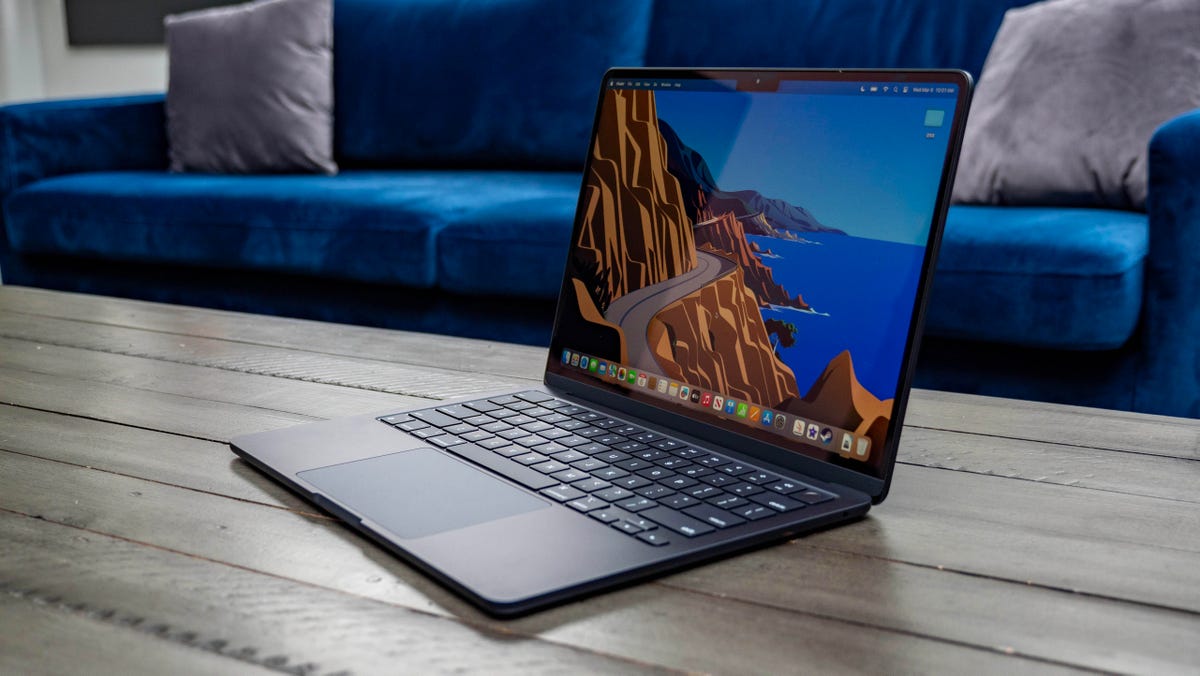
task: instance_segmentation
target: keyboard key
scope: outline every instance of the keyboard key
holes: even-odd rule
[[[676,490],[682,490],[694,486],[698,483],[695,479],[685,476],[676,475],[661,482],[664,486],[666,486]]]
[[[610,504],[592,496],[586,496],[568,503],[569,506],[578,511],[585,513],[604,508]]]
[[[689,537],[693,537],[712,532],[716,529],[708,524],[663,506],[658,506],[643,511],[641,516],[655,522],[668,529]]]
[[[636,537],[640,540],[654,546],[666,546],[670,541],[666,534],[660,531],[647,531],[636,534]]]
[[[460,435],[461,438],[470,442],[478,442],[493,437],[494,435],[488,432],[476,428],[474,431],[469,432]]]
[[[459,423],[459,419],[434,410],[424,410],[411,413],[412,416],[436,427],[447,427]]]
[[[534,490],[539,490],[554,485],[556,481],[545,475],[517,464],[488,450],[473,444],[462,444],[448,448],[449,452],[489,469],[505,477]]]
[[[737,479],[724,474],[714,473],[700,478],[700,481],[713,486],[721,486],[733,483],[737,483]]]
[[[572,436],[569,432],[553,427],[549,429],[539,431],[540,435],[548,439],[557,440],[564,437]]]
[[[551,441],[551,442],[532,447],[536,451],[548,456],[567,450],[567,448],[556,442]]]
[[[405,421],[395,425],[400,429],[410,432],[420,429],[428,427],[428,423],[414,419],[406,419]]]
[[[678,457],[688,459],[692,459],[703,456],[704,452],[691,448],[682,448],[671,452]]]
[[[523,412],[523,411],[534,408],[539,408],[538,405],[528,402],[519,401],[508,405],[505,407],[511,410]]]
[[[493,433],[493,434],[512,429],[512,426],[507,423],[500,421],[496,421],[480,426],[480,429]]]
[[[522,455],[512,456],[513,460],[523,465],[531,465],[543,462],[549,459],[548,457],[536,452],[528,452]]]
[[[604,523],[610,523],[619,519],[620,517],[610,508],[602,508],[597,511],[592,511],[587,515]],[[590,499],[593,496],[589,496]]]
[[[589,411],[584,411],[584,412],[572,415],[576,419],[585,422],[592,422],[592,423],[604,417],[597,413]],[[561,412],[565,412],[564,408]]]
[[[568,449],[553,454],[552,457],[561,462],[568,463],[572,463],[583,460],[589,459],[586,455],[577,451]],[[540,449],[539,452],[545,452]]]
[[[616,443],[614,446],[617,450],[629,453],[633,453],[640,450],[648,448],[646,445],[635,441],[625,441],[620,443]]]
[[[608,450],[606,446],[594,442],[579,446],[574,448],[578,451],[590,455],[602,453]]]
[[[660,467],[655,466],[637,471],[638,475],[651,480],[657,481],[667,479],[677,475],[670,470]]]
[[[569,405],[567,406],[556,409],[558,412],[568,416],[575,416],[579,414],[587,412],[586,409],[576,405]]]
[[[629,435],[634,440],[645,443],[650,443],[662,439],[662,435],[649,431],[644,431],[640,433]]]
[[[636,458],[629,458],[611,463],[629,471],[636,471],[648,468],[653,466],[650,462]]]
[[[440,436],[430,437],[427,441],[442,448],[447,448],[459,444],[465,443],[465,442],[452,435],[442,435]]]
[[[551,415],[555,415],[554,411],[537,405],[536,407],[525,409],[523,413],[532,417],[540,419]]]
[[[559,502],[566,502],[575,500],[585,496],[583,492],[566,485],[557,485],[541,490],[540,493]]]
[[[710,467],[715,467],[726,464],[730,462],[728,459],[715,455],[708,455],[701,457],[695,458],[693,462]]]
[[[635,456],[648,461],[656,461],[664,458],[668,458],[676,460],[682,460],[677,458],[672,458],[662,451],[650,448],[650,449],[641,450],[634,453]]]
[[[517,444],[528,448],[532,448],[547,443],[547,440],[537,435],[528,435],[526,436],[517,438],[512,440]]]
[[[636,426],[627,424],[624,424],[612,429],[613,432],[621,435],[628,436],[645,432],[646,430]]]
[[[754,503],[751,503],[746,505],[734,508],[732,512],[738,516],[752,521],[772,516],[778,513],[771,509]]]
[[[587,424],[581,421],[575,420],[566,420],[568,421],[556,423],[558,428],[570,431],[575,431],[587,427]],[[597,434],[601,432],[598,429]]]
[[[478,400],[480,401],[467,402],[464,406],[483,413],[494,411],[502,407],[486,400]]]
[[[571,406],[568,402],[556,399],[550,401],[540,402],[540,405],[548,409],[557,410]]]
[[[692,465],[692,466],[679,470],[679,473],[689,477],[696,478],[702,477],[714,473],[714,470],[700,465]]]
[[[764,506],[769,507],[778,512],[787,512],[806,507],[805,503],[783,496],[769,492],[765,492],[757,495],[750,496],[750,500]]]
[[[597,470],[588,470],[592,471],[593,475],[610,481],[628,475],[628,472],[622,469],[610,466]]]
[[[499,432],[498,436],[511,440],[527,436],[529,434],[520,428],[514,428]]]
[[[748,504],[746,499],[738,496],[727,494],[724,494],[708,499],[708,503],[723,509],[728,510]]]
[[[563,430],[558,430],[564,432],[564,435],[557,439],[558,443],[571,448],[584,445],[589,445],[590,442],[586,438],[566,432]]]
[[[460,420],[476,415],[477,411],[460,404],[461,405],[455,405],[436,408],[436,411]]]
[[[511,425],[517,426],[521,426],[538,422],[533,418],[523,414],[519,414],[505,419],[505,422]]]
[[[623,424],[621,421],[593,414],[593,415],[597,416],[586,420],[595,426],[606,430]],[[584,416],[576,416],[576,419],[585,420]]]
[[[808,488],[800,483],[784,479],[767,485],[767,488],[778,493],[785,494],[791,494],[806,488]]]
[[[493,437],[491,438],[482,440],[477,443],[481,446],[490,450],[501,448],[512,445],[512,441],[498,437]]]
[[[594,458],[585,458],[586,459],[571,463],[573,467],[585,471],[590,471],[603,469],[607,467],[606,464]],[[623,473],[623,470],[618,470]]]
[[[636,525],[643,530],[655,530],[658,528],[658,524],[650,520],[644,518],[637,514],[631,514],[623,518],[625,520]]]
[[[745,523],[745,519],[710,505],[705,504],[686,508],[683,512],[689,515],[719,528],[727,528]]]
[[[690,461],[684,459],[671,456],[667,457],[656,461],[656,464],[660,466],[675,470],[679,470],[693,465]]]
[[[570,483],[579,481],[583,479],[589,478],[589,475],[585,472],[572,468],[561,466],[562,468],[553,477],[564,483]]]
[[[723,487],[726,491],[740,496],[745,497],[763,492],[764,488],[752,484],[745,482]]]
[[[519,416],[519,414],[515,411],[510,410],[506,408],[503,408],[490,412],[489,415],[497,419],[504,420],[508,420]]]
[[[804,502],[808,504],[818,504],[832,499],[836,496],[810,488],[809,488],[800,492],[792,493],[790,497]]]
[[[611,525],[615,528],[629,534],[635,534],[639,533],[643,530],[629,521],[622,520],[611,523]]]
[[[522,455],[528,453],[529,451],[523,447],[515,445],[510,445],[508,446],[492,449],[497,454],[507,458],[511,458],[515,456]]]
[[[650,443],[653,446],[661,450],[668,451],[673,451],[683,447],[683,443],[670,439],[664,439]]]
[[[594,437],[595,442],[610,446],[627,441],[626,438],[619,435],[609,434],[605,434],[600,436]]]
[[[758,485],[761,485],[779,481],[779,477],[762,471],[754,471],[741,477],[742,480]]]
[[[599,479],[589,477],[584,479],[573,482],[571,486],[579,490],[589,493],[607,488],[613,485],[609,482]]]
[[[660,485],[651,485],[636,489],[635,493],[644,497],[657,500],[675,494],[675,491]]]
[[[488,402],[501,406],[505,406],[516,403],[520,400],[510,395],[505,395],[505,396],[489,399]]]
[[[443,428],[443,431],[450,434],[461,435],[470,432],[475,431],[477,428],[472,425],[465,423],[460,423]]]
[[[656,506],[656,502],[650,499],[638,496],[622,502],[618,504],[621,508],[632,512],[638,512]]]
[[[582,436],[589,439],[597,436],[605,434],[605,430],[589,425],[583,425],[585,426],[575,428],[574,431],[577,435]],[[568,429],[567,424],[562,424],[560,428]]]
[[[607,463],[613,463],[631,458],[628,454],[613,450],[608,450],[592,456]]]
[[[688,489],[684,492],[700,500],[704,500],[722,493],[720,489],[711,486],[704,485]]]
[[[407,414],[392,414],[394,415],[385,416],[378,419],[390,425],[398,426],[402,423],[412,420]]]
[[[553,396],[545,393],[531,390],[518,393],[514,396],[518,398],[529,402],[538,403],[554,400]]]
[[[551,460],[533,465],[531,465],[531,468],[544,474],[553,474],[570,468],[565,464]]]
[[[649,485],[653,482],[640,476],[632,475],[613,480],[613,484],[630,490]]]
[[[523,424],[516,423],[528,432],[533,433],[551,429],[553,427],[549,424],[541,421],[533,420],[535,421]]]
[[[482,426],[496,422],[494,419],[486,415],[478,415],[464,419],[464,422],[476,426]]]
[[[610,488],[599,491],[595,493],[596,497],[611,502],[616,502],[620,500],[628,499],[634,495],[630,490],[615,486]]]
[[[675,509],[680,509],[692,505],[699,504],[699,500],[691,496],[683,494],[676,494],[659,500],[661,503]]]
[[[720,467],[718,470],[732,476],[738,476],[750,473],[754,471],[754,468],[743,464],[734,462]]]

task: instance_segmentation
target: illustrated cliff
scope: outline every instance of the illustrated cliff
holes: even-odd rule
[[[850,353],[845,350],[831,360],[803,398],[783,402],[782,408],[805,419],[817,420],[849,430],[860,436],[871,438],[872,457],[878,459],[876,451],[882,448],[893,406],[893,399],[880,400],[862,385],[856,377]]]
[[[759,310],[757,297],[747,286],[741,268],[735,268],[732,273],[724,276],[661,310],[647,326],[647,342],[665,375],[736,398],[767,405],[796,398],[798,394],[795,375],[775,354]]]
[[[695,242],[698,248],[718,253],[732,259],[742,268],[747,286],[754,292],[760,305],[784,305],[806,310],[811,308],[799,295],[793,296],[784,288],[774,281],[771,269],[764,265],[752,246],[747,241],[743,223],[729,211],[722,215],[697,224],[694,231]]]
[[[653,91],[611,91],[605,97],[599,121],[602,131],[597,134],[585,187],[583,225],[574,262],[600,311],[604,311],[611,301],[629,292],[688,272],[696,266],[695,245],[679,182],[667,170],[667,148],[659,131]]]

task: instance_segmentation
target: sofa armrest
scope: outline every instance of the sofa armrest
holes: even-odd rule
[[[1200,396],[1195,385],[1200,381],[1200,108],[1168,121],[1155,132],[1149,146],[1149,188],[1147,206],[1149,215],[1150,245],[1146,265],[1143,346],[1134,403],[1135,410],[1167,411],[1182,416],[1200,417]]]
[[[164,95],[149,95],[36,102],[0,107],[0,202],[20,187],[42,179],[65,174],[88,171],[134,169],[165,169],[167,165]]]

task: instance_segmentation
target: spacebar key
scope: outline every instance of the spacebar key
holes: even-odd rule
[[[711,532],[716,529],[703,522],[680,513],[666,507],[661,506],[639,512],[638,517],[649,519],[671,530],[689,537],[693,537]]]
[[[558,485],[558,481],[535,470],[529,469],[493,452],[476,445],[468,443],[442,449],[485,467],[514,481],[534,490],[539,490],[551,486]]]

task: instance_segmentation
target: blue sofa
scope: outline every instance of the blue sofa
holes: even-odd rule
[[[573,216],[599,76],[607,66],[960,67],[978,75],[1005,10],[1029,0],[614,0],[602,3],[514,0],[469,3],[446,0],[336,0],[335,13],[336,176],[220,176],[169,174],[162,95],[42,102],[0,108],[0,272],[3,282],[545,345]],[[1152,138],[1148,213],[1044,207],[954,207],[950,210],[917,378],[918,386],[1184,416],[1200,414],[1200,119],[1200,110],[1168,122]]]

